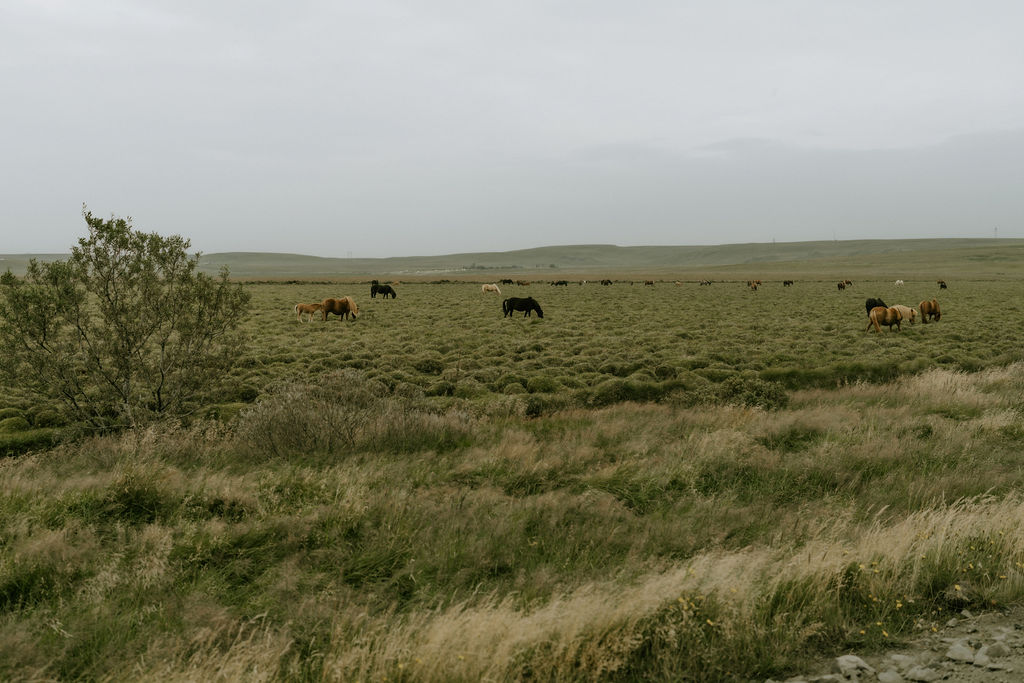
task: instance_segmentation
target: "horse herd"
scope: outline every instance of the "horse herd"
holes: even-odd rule
[[[902,305],[887,306],[880,298],[869,298],[864,302],[869,321],[866,331],[870,331],[873,326],[876,332],[880,332],[882,324],[887,326],[891,332],[894,325],[899,332],[902,321],[907,320],[913,325],[918,315],[918,310]],[[938,321],[942,318],[938,300],[934,299],[921,301],[918,306],[922,323],[927,324],[929,320]]]
[[[874,328],[876,332],[881,332],[881,326],[885,325],[892,331],[893,326],[900,332],[902,321],[908,321],[914,325],[919,315],[923,324],[941,319],[939,302],[935,299],[921,301],[916,309],[903,305],[888,306],[881,298],[869,298],[864,302],[868,320],[867,332]],[[355,320],[359,313],[358,305],[351,296],[327,298],[317,303],[298,303],[293,308],[298,321],[312,322],[314,315],[319,312],[321,321],[326,321],[331,313],[345,319]],[[532,297],[511,297],[503,300],[502,307],[504,317],[511,317],[514,312],[523,312],[523,317],[528,317],[536,311],[538,318],[544,317],[541,305]],[[397,294],[392,286],[372,280],[370,295],[374,299],[379,293],[384,298],[396,298]],[[493,283],[481,285],[481,293],[501,293],[499,286]],[[755,292],[762,281],[753,279],[746,284]],[[852,285],[851,281],[845,280],[837,283],[840,290]],[[568,285],[567,280],[553,281],[553,285]],[[782,286],[793,286],[793,280],[784,280]],[[940,289],[947,289],[946,282],[939,280]],[[902,280],[895,280],[895,286],[904,285]],[[526,281],[515,281],[519,285],[528,285]],[[701,281],[700,285],[710,285],[711,281]],[[653,286],[653,281],[647,280],[643,284]],[[611,284],[611,280],[602,280],[601,284]],[[513,283],[511,280],[501,280],[503,284]]]
[[[312,322],[314,315],[319,312],[321,321],[326,321],[330,313],[345,319],[355,320],[359,313],[358,305],[351,296],[334,298],[325,298],[320,302],[296,304],[293,308],[299,322]],[[505,317],[511,317],[513,312],[523,312],[525,317],[529,317],[534,311],[540,319],[544,317],[542,308],[533,297],[511,297],[503,300],[502,309]],[[375,279],[371,285],[371,298],[375,298],[378,293],[384,298],[396,298],[397,294],[391,285],[382,285]],[[495,292],[500,294],[500,290],[496,284],[483,284],[482,292]],[[519,284],[530,284],[520,280]]]

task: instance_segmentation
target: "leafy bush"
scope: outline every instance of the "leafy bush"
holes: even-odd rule
[[[177,236],[166,238],[133,230],[129,219],[101,220],[83,211],[90,235],[80,240],[67,261],[40,262],[31,259],[25,277],[20,280],[9,271],[0,276],[0,356],[5,358],[2,368],[13,381],[40,396],[59,402],[68,414],[96,429],[134,426],[161,416],[189,415],[199,394],[228,371],[239,351],[241,340],[232,333],[242,318],[236,314],[249,300],[249,294],[228,281],[228,270],[222,270],[218,281],[198,271],[199,255],[188,256],[189,241]]]

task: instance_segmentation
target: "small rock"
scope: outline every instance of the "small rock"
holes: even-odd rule
[[[959,622],[956,618],[952,618],[947,621],[945,625],[948,627],[955,627]]]
[[[996,658],[1005,657],[1011,655],[1011,649],[1003,642],[997,641],[986,647],[986,653],[989,657]]]
[[[873,673],[875,670],[862,659],[854,655],[844,655],[836,658],[833,667],[833,671],[848,677],[856,674],[861,671],[865,671]]]
[[[949,659],[966,662],[973,662],[975,655],[975,653],[971,647],[961,640],[960,642],[954,643],[947,651],[945,656]]]
[[[912,656],[900,654],[892,654],[889,658],[898,671],[902,673],[912,668],[918,664],[917,660]]]
[[[987,648],[983,648],[976,653],[972,662],[974,666],[983,667],[988,667],[993,663],[992,660],[984,651]]]
[[[905,679],[901,674],[893,670],[888,670],[880,673],[877,676],[879,683],[902,683]]]
[[[968,610],[967,609],[963,609],[960,613],[964,618],[969,619],[973,618],[973,614]]]
[[[919,666],[913,668],[905,673],[904,676],[907,680],[925,683],[932,681],[938,680],[941,676],[940,672],[929,668]]]

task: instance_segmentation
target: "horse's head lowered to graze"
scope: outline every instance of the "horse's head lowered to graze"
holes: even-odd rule
[[[888,308],[888,305],[884,301],[879,298],[869,298],[865,300],[866,314],[870,316],[871,310],[876,307]]]
[[[544,314],[538,302],[531,297],[521,298],[513,297],[505,299],[502,303],[502,309],[505,317],[510,317],[514,311],[524,311],[524,317],[530,316],[532,312],[536,312],[539,318],[543,318]]]
[[[481,290],[483,293],[492,292],[500,294],[500,290],[497,284],[490,283],[488,284],[484,284],[481,286]]]
[[[321,303],[322,320],[326,321],[330,312],[343,318],[351,316],[353,321],[358,316],[358,307],[355,301],[349,296],[338,298],[326,298]]]
[[[887,325],[891,331],[894,324],[899,332],[900,330],[900,323],[902,319],[902,315],[898,309],[894,307],[887,308],[879,306],[872,309],[869,314],[869,322],[867,327],[867,331],[871,331],[872,325],[880,334],[880,325]]]
[[[371,290],[370,294],[371,298],[375,298],[378,293],[383,295],[383,298],[388,298],[389,294],[391,298],[396,298],[396,293],[391,285],[381,285],[375,282],[375,283],[371,285]]]
[[[938,301],[934,298],[931,300],[920,301],[919,308],[922,321],[925,325],[930,320],[939,321],[941,317],[941,313]]]
[[[914,324],[917,317],[917,313],[916,309],[903,305],[896,304],[892,307],[898,309],[901,314],[904,321],[908,321],[912,324]]]

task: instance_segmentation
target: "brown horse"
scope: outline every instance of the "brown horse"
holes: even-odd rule
[[[308,320],[305,322],[311,322],[313,318],[314,313],[321,311],[322,307],[322,303],[316,303],[308,304],[300,303],[295,305],[294,310],[297,315],[297,320],[302,321],[302,317],[304,314],[308,314]]]
[[[891,331],[894,324],[899,332],[900,330],[900,323],[903,317],[899,310],[894,307],[887,308],[879,306],[872,309],[869,315],[869,322],[866,331],[870,331],[873,325],[875,330],[880,333],[880,325],[887,325]]]
[[[940,305],[934,297],[931,301],[921,301],[919,305],[919,309],[923,325],[927,323],[930,318],[938,322],[941,317]]]
[[[343,297],[341,298],[326,298],[320,303],[323,322],[327,320],[328,314],[333,313],[344,319],[351,315],[352,321],[358,316],[358,307],[355,301],[350,297]]]

